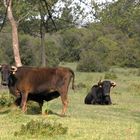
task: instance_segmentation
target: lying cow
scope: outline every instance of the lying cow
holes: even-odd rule
[[[107,105],[112,104],[110,96],[110,91],[111,87],[115,87],[116,85],[116,83],[109,81],[105,81],[101,82],[101,81],[97,84],[99,85],[93,85],[93,88],[92,86],[91,90],[85,98],[84,102],[86,103],[84,104],[96,104]]]
[[[21,105],[20,103],[23,112],[27,111],[26,110],[26,104],[27,100],[32,100],[36,101],[40,104],[43,104],[43,100],[44,100],[48,101],[58,97],[60,95],[62,102],[63,106],[62,110],[62,114],[64,115],[66,111],[68,103],[67,95],[68,89],[71,79],[72,78],[73,78],[72,83],[72,87],[74,90],[74,77],[75,77],[74,73],[71,69],[62,67],[52,68],[45,68],[25,67],[10,67],[6,65],[2,65],[1,67],[0,65],[1,73],[2,85],[8,85],[10,92],[14,95],[18,97],[16,102],[17,102],[18,105],[21,99]]]

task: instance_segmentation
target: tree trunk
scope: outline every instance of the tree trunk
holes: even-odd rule
[[[40,26],[40,30],[41,44],[41,64],[44,68],[46,65],[46,58],[45,45],[45,29],[43,25],[45,24],[43,24],[44,20],[44,17],[42,13],[40,11],[41,21]]]
[[[41,38],[41,61],[43,62],[41,62],[43,67],[47,66],[46,65],[46,59],[45,46],[45,32],[42,31],[41,35],[42,33]]]
[[[12,30],[12,38],[13,50],[15,62],[16,67],[17,66],[22,66],[20,55],[19,50],[19,45],[18,34],[17,25],[15,20],[13,16],[12,9],[12,0],[4,0],[4,4],[7,8],[8,5],[8,9],[7,14],[9,20],[11,24]]]

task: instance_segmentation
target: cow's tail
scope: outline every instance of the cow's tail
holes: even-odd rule
[[[74,71],[70,69],[71,75],[72,73],[71,79],[72,77],[72,88],[74,91],[75,87],[74,83],[75,79],[75,76]]]

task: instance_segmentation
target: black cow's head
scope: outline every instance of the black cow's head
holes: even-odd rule
[[[4,65],[0,65],[1,79],[1,84],[5,86],[7,86],[9,82],[9,78],[10,74],[14,74],[16,72],[17,68],[14,66],[10,66],[6,64],[2,64]]]
[[[109,81],[105,80],[106,81],[99,81],[98,85],[101,87],[102,87],[103,92],[103,96],[109,96],[110,95],[110,91],[111,87],[115,87],[116,85],[116,83],[114,82]]]

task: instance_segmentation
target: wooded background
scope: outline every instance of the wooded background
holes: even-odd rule
[[[65,4],[64,8],[61,8],[59,4],[58,8],[54,7],[59,0],[52,0],[48,1],[44,0],[19,0],[21,1],[14,0],[0,0],[0,23],[1,27],[0,38],[0,63],[16,64],[15,59],[13,51],[13,37],[16,37],[11,35],[13,29],[7,15],[8,12],[7,7],[11,1],[11,9],[15,21],[18,33],[18,39],[19,49],[22,65],[39,66],[57,66],[61,62],[77,62],[77,70],[90,72],[91,71],[100,71],[98,72],[106,71],[112,66],[127,67],[131,67],[140,68],[140,4],[139,0],[121,0],[99,4],[92,1],[91,6],[90,4],[92,10],[87,15],[91,15],[92,21],[84,23],[84,20],[87,16],[82,8],[77,4],[74,9],[74,11],[71,5],[73,1],[62,0]],[[7,6],[4,6],[4,1],[6,1]],[[86,5],[86,2],[80,2]]]

